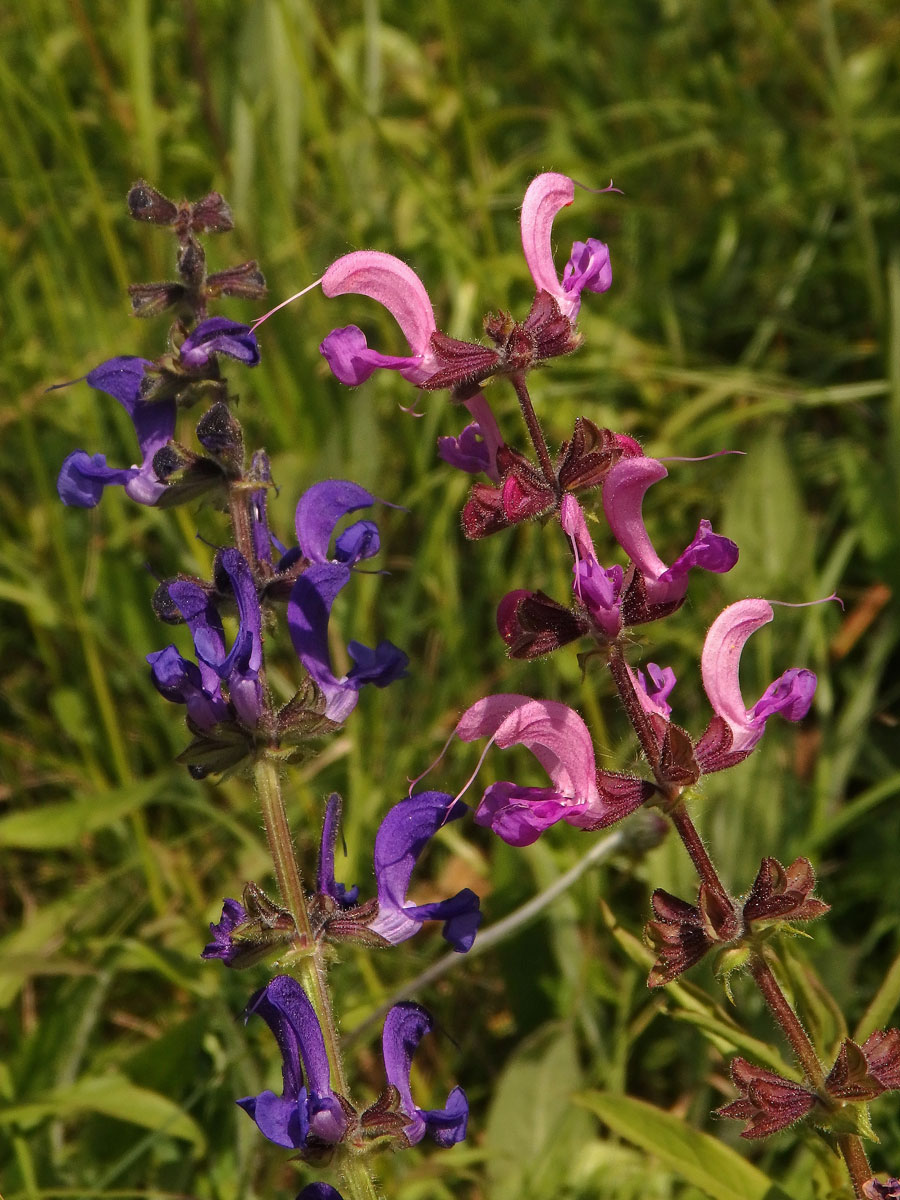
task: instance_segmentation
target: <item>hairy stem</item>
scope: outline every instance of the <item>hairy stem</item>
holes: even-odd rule
[[[825,1075],[812,1042],[781,988],[771,969],[759,953],[755,953],[750,961],[749,970],[777,1024],[782,1028],[809,1081],[816,1090],[824,1091]]]
[[[872,1172],[862,1140],[859,1136],[852,1134],[843,1134],[838,1137],[838,1146],[848,1170],[857,1200],[861,1200],[864,1196],[863,1185],[872,1178]]]
[[[660,748],[648,716],[639,701],[625,661],[621,645],[617,642],[610,647],[608,666],[620,698],[640,743],[642,751],[661,786],[665,787],[664,782],[659,778]]]
[[[668,810],[668,814],[702,882],[708,890],[722,899],[728,908],[733,906],[726,890],[694,824],[683,803],[678,803]]]
[[[510,378],[516,392],[524,419],[542,471],[550,487],[556,492],[558,485],[546,441],[534,410],[526,384],[524,373],[516,371]]]

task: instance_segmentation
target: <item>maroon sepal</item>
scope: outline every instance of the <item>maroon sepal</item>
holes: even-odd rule
[[[656,987],[670,982],[701,959],[713,945],[730,942],[737,934],[740,927],[738,915],[730,903],[701,883],[698,894],[698,905],[693,905],[661,889],[654,891],[650,902],[657,920],[646,923],[644,933],[645,939],[658,956],[648,978],[648,987]]]
[[[715,715],[710,721],[706,729],[694,747],[694,755],[704,774],[711,773],[735,766],[746,758],[751,751],[732,752],[733,732],[721,716]]]
[[[561,605],[540,591],[534,593],[521,589],[508,594],[501,600],[497,612],[498,630],[506,643],[511,657],[526,659],[541,657],[582,636],[589,631],[589,623],[572,610]]]
[[[430,347],[440,367],[419,386],[426,390],[437,390],[442,388],[461,389],[461,394],[496,374],[508,374],[526,371],[547,359],[571,353],[583,342],[571,323],[561,312],[555,299],[547,291],[539,291],[524,323],[515,322],[508,313],[492,314],[485,318],[484,326],[486,334],[495,343],[497,350],[481,344],[452,338],[438,331],[431,334]]]
[[[837,1098],[853,1100],[870,1100],[886,1091],[900,1089],[900,1030],[894,1029],[873,1032],[861,1048],[855,1041],[844,1039],[836,1061],[826,1080],[826,1087],[829,1093]]]
[[[584,828],[604,828],[621,820],[634,812],[654,796],[658,790],[655,784],[645,780],[616,772],[597,770],[596,775],[597,786],[607,810],[606,814],[597,825]]]
[[[576,419],[572,438],[562,444],[556,468],[557,476],[561,489],[565,491],[577,491],[599,486],[612,466],[624,455],[624,449],[616,435],[607,428],[601,428],[586,418],[580,417]]]
[[[509,524],[540,516],[557,506],[559,497],[556,489],[550,486],[542,473],[520,452],[504,445],[497,451],[497,468],[501,477],[500,488],[504,515]]]
[[[534,346],[536,360],[540,361],[570,354],[579,348],[583,342],[583,337],[577,333],[571,321],[561,313],[557,300],[546,291],[541,290],[536,295],[529,313],[522,328]],[[490,337],[490,330],[486,324],[486,331]]]
[[[747,1139],[761,1139],[787,1127],[804,1117],[819,1103],[817,1096],[805,1088],[770,1071],[754,1066],[740,1056],[731,1062],[731,1076],[735,1085],[742,1094],[739,1098],[716,1110],[716,1115],[747,1121],[747,1125],[740,1135]]]
[[[806,858],[798,857],[787,869],[774,857],[763,858],[759,871],[742,909],[747,926],[763,922],[780,921],[804,921],[814,919],[829,911],[829,905],[811,896],[816,881],[812,866]]]
[[[354,907],[341,908],[331,896],[319,893],[309,901],[309,915],[315,938],[335,942],[349,942],[374,948],[383,948],[391,945],[386,938],[369,928],[379,913],[378,901],[374,898]]]
[[[660,750],[659,771],[663,780],[679,787],[688,787],[696,783],[701,775],[701,770],[695,758],[692,741],[688,733],[682,727],[670,722],[665,722],[665,731],[662,736]],[[654,715],[650,718],[654,724],[654,728],[658,728],[657,722],[665,720]]]
[[[143,180],[139,180],[129,191],[126,200],[130,216],[134,219],[172,227],[182,240],[192,232],[199,233],[225,232],[233,229],[233,217],[229,206],[218,192],[210,192],[194,203],[183,201],[175,203]]]
[[[465,536],[473,540],[495,533],[517,522],[542,515],[555,507],[560,502],[556,491],[550,487],[543,475],[524,455],[505,444],[497,450],[497,469],[502,480],[499,486],[476,482],[462,511],[462,525]]]
[[[651,904],[657,919],[646,924],[644,930],[644,938],[657,956],[648,978],[648,986],[654,988],[669,983],[700,960],[714,944],[706,932],[699,909],[661,889],[655,889],[651,899]]]
[[[465,388],[483,381],[497,370],[501,361],[500,353],[482,345],[452,338],[436,330],[431,336],[431,347],[437,360],[443,365],[419,386],[426,390],[437,390],[447,387],[454,388],[458,386]]]
[[[631,566],[628,571],[631,577],[625,587],[621,607],[623,624],[630,627],[647,623],[665,618],[677,611],[684,602],[684,597],[676,601],[655,604],[649,602],[643,576]]]

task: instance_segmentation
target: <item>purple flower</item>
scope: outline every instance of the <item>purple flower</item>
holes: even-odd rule
[[[186,704],[189,717],[197,729],[207,731],[224,720],[237,719],[250,729],[255,728],[262,713],[262,690],[258,672],[262,663],[261,612],[255,585],[247,562],[236,549],[226,549],[217,556],[215,567],[216,583],[233,592],[238,611],[239,628],[231,649],[227,650],[221,618],[211,593],[193,580],[176,580],[167,585],[169,598],[181,614],[192,635],[197,656],[197,665],[184,659],[173,645],[147,656],[154,684],[163,696],[171,701]],[[227,685],[229,702],[222,695],[222,683]]]
[[[377,914],[367,925],[368,929],[394,946],[416,934],[425,921],[443,921],[443,937],[460,953],[470,950],[481,920],[479,897],[467,887],[448,899],[418,905],[407,903],[407,894],[413,870],[430,839],[449,822],[462,818],[470,811],[465,804],[442,792],[423,792],[403,799],[389,810],[376,833],[374,852],[374,863],[377,891]],[[340,799],[333,794],[328,803],[322,836],[317,885],[318,892],[330,897],[346,910],[356,904],[358,889],[347,890],[334,877],[334,851],[340,808]]]
[[[771,605],[763,599],[745,599],[729,606],[716,618],[706,637],[701,659],[701,674],[704,687],[716,716],[730,733],[730,745],[719,746],[712,725],[697,746],[697,759],[708,770],[722,768],[708,765],[720,751],[727,752],[728,757],[739,756],[737,761],[749,754],[762,737],[767,719],[777,712],[788,720],[798,721],[805,717],[811,705],[816,685],[816,675],[807,669],[793,668],[786,671],[768,687],[761,697],[750,709],[746,709],[740,688],[739,665],[744,645],[751,634],[772,620],[774,615]]]
[[[572,494],[566,494],[561,501],[560,519],[563,530],[569,536],[575,557],[573,588],[576,598],[587,611],[599,632],[613,642],[622,631],[622,608],[624,569],[617,564],[606,570],[599,563],[581,506]]]
[[[90,455],[80,449],[66,457],[59,474],[57,485],[59,497],[65,505],[89,508],[100,502],[105,486],[122,485],[130,498],[144,505],[154,505],[165,490],[152,468],[154,455],[174,437],[176,409],[175,399],[141,400],[145,369],[152,363],[135,356],[119,356],[98,365],[85,377],[89,385],[111,396],[121,404],[132,420],[141,454],[141,465],[119,469],[108,467],[104,454]]]
[[[718,573],[728,572],[738,560],[738,549],[734,542],[713,532],[709,521],[702,520],[694,539],[669,568],[656,554],[642,519],[643,495],[652,484],[666,477],[668,473],[661,461],[641,456],[620,459],[609,471],[603,486],[603,506],[612,534],[631,559],[643,582],[645,597],[641,620],[651,619],[652,610],[667,612],[681,604],[687,591],[689,570],[694,566]]]
[[[656,663],[648,663],[646,677],[643,671],[627,669],[640,703],[645,712],[658,715],[667,720],[671,714],[671,707],[668,703],[668,697],[677,682],[676,677],[672,668],[660,668]]]
[[[480,427],[476,421],[467,425],[458,437],[444,436],[438,438],[438,456],[452,466],[471,474],[487,473],[491,474],[496,470]]]
[[[340,1194],[334,1187],[324,1182],[319,1181],[308,1185],[303,1188],[296,1198],[296,1200],[343,1200]]]
[[[355,251],[341,257],[329,267],[322,279],[322,290],[328,298],[349,294],[363,295],[378,302],[394,316],[410,348],[410,356],[389,356],[370,349],[362,330],[353,325],[331,331],[319,346],[336,379],[348,386],[356,386],[366,381],[376,369],[395,370],[410,383],[420,385],[427,381],[442,365],[432,349],[432,336],[437,330],[433,309],[425,287],[415,272],[395,256],[379,251]],[[495,478],[496,451],[503,441],[489,404],[479,392],[463,401],[479,427],[488,461],[487,473]]]
[[[378,899],[378,915],[369,927],[394,945],[413,936],[425,921],[443,921],[443,937],[460,953],[469,951],[481,920],[479,897],[467,887],[445,900],[416,905],[407,903],[407,893],[413,869],[430,838],[447,824],[468,814],[469,809],[464,803],[443,792],[423,792],[405,798],[389,810],[375,835],[374,860]]]
[[[372,505],[376,499],[363,488],[349,481],[331,480],[314,485],[301,497],[295,517],[300,554],[312,564],[293,582],[288,603],[288,626],[296,653],[326,699],[325,717],[339,723],[345,720],[357,703],[359,690],[366,682],[381,688],[404,676],[409,658],[389,641],[382,641],[374,650],[353,640],[347,649],[354,665],[345,676],[337,677],[332,668],[328,641],[328,624],[334,600],[350,579],[354,564],[375,554],[380,548],[377,526],[369,520],[355,522],[340,533],[329,558],[332,535],[339,520],[350,512]]]
[[[265,1020],[275,1037],[281,1051],[283,1086],[281,1097],[267,1089],[258,1095],[237,1100],[238,1105],[248,1113],[268,1140],[282,1147],[301,1150],[332,1145],[341,1141],[347,1128],[347,1120],[340,1102],[331,1089],[329,1064],[321,1029],[312,1006],[301,986],[289,976],[282,975],[276,977],[250,1001],[245,1016],[258,1014]]]
[[[180,348],[179,354],[182,364],[191,370],[199,370],[207,367],[217,354],[223,354],[252,367],[260,362],[260,353],[256,338],[250,327],[218,315],[203,321],[186,337]]]
[[[261,1014],[275,1036],[282,1054],[283,1091],[280,1097],[269,1090],[236,1102],[249,1114],[267,1139],[283,1147],[312,1153],[342,1141],[348,1129],[347,1109],[331,1089],[329,1065],[321,1029],[313,1009],[301,985],[290,976],[277,976],[251,1000],[246,1015]],[[397,1090],[393,1099],[388,1095],[359,1118],[363,1133],[370,1127],[374,1132],[392,1108],[403,1121],[401,1138],[406,1145],[417,1144],[427,1133],[441,1146],[449,1147],[465,1137],[468,1114],[466,1095],[458,1086],[451,1091],[444,1109],[424,1110],[415,1105],[410,1088],[411,1059],[422,1037],[434,1027],[431,1016],[417,1004],[403,1003],[394,1006],[386,1016],[383,1034],[383,1051],[387,1083]]]
[[[477,823],[488,826],[511,846],[527,846],[536,841],[542,832],[561,819],[580,829],[597,830],[623,818],[644,802],[653,787],[635,778],[597,771],[590,733],[581,717],[561,703],[512,694],[499,694],[479,701],[464,713],[455,730],[464,742],[487,736],[501,749],[522,744],[534,754],[550,778],[551,787],[524,787],[508,781],[494,783],[486,789],[474,817]]]
[[[594,238],[574,243],[571,256],[564,269],[562,279],[558,277],[552,253],[552,226],[558,212],[574,201],[574,181],[561,174],[549,172],[536,176],[526,191],[521,210],[521,230],[524,255],[537,291],[547,291],[556,301],[562,314],[574,323],[580,308],[582,290],[601,294],[610,288],[612,278],[608,247]]]
[[[863,1195],[869,1200],[900,1200],[900,1180],[891,1177],[883,1183],[873,1178],[863,1184]]]
[[[213,939],[200,954],[203,959],[221,959],[226,966],[234,966],[239,952],[232,939],[232,934],[237,927],[247,921],[248,913],[239,902],[231,898],[224,900],[221,917],[218,923],[210,923],[209,929]]]
[[[400,1110],[410,1118],[410,1123],[403,1131],[410,1145],[417,1144],[427,1134],[441,1147],[449,1147],[465,1139],[468,1117],[468,1102],[464,1091],[459,1086],[451,1090],[444,1109],[424,1110],[415,1105],[410,1088],[410,1074],[412,1058],[423,1036],[433,1030],[433,1020],[427,1011],[414,1003],[405,1002],[396,1005],[387,1013],[383,1030],[383,1053],[387,1082],[396,1088],[400,1096]]]

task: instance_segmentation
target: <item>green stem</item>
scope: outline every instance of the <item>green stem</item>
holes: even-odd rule
[[[303,887],[284,804],[278,767],[273,760],[263,756],[254,763],[253,775],[281,899],[293,917],[297,932],[294,941],[295,956],[285,964],[304,989],[312,1004],[319,1022],[329,1062],[334,1091],[347,1098],[348,1090],[325,969],[312,932]],[[362,1159],[348,1156],[340,1169],[350,1200],[380,1200],[367,1163]]]
[[[311,928],[300,874],[284,805],[278,768],[274,761],[263,756],[254,763],[254,779],[281,899],[293,917],[297,932],[293,943],[296,955],[288,965],[309,997],[320,1023],[336,1091],[346,1096],[347,1087],[326,976]]]

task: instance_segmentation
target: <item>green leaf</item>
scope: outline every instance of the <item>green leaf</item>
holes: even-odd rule
[[[485,1138],[492,1200],[527,1200],[548,1195],[566,1179],[580,1148],[590,1137],[589,1123],[582,1113],[572,1107],[571,1095],[582,1083],[573,1031],[567,1026],[544,1026],[521,1046],[498,1082],[486,1125]]]
[[[173,1101],[160,1094],[135,1085],[122,1075],[112,1073],[101,1076],[86,1077],[69,1086],[55,1090],[42,1099],[27,1103],[0,1107],[0,1124],[30,1125],[47,1118],[70,1118],[84,1112],[91,1112],[118,1119],[191,1143],[196,1154],[201,1154],[205,1148],[205,1137],[199,1126]]]
[[[614,1132],[658,1158],[684,1180],[697,1187],[714,1200],[789,1200],[788,1195],[763,1173],[747,1162],[734,1150],[707,1134],[692,1128],[681,1119],[641,1101],[621,1095],[591,1091],[574,1098],[594,1113]]]
[[[43,850],[70,847],[82,837],[107,826],[154,800],[171,778],[166,772],[148,780],[129,784],[125,787],[111,790],[62,802],[42,805],[29,810],[11,813],[0,819],[0,846],[15,847],[20,849]]]

